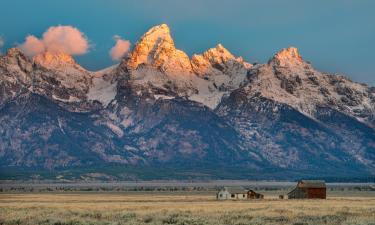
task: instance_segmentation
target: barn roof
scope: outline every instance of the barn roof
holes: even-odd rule
[[[302,180],[298,182],[298,187],[305,188],[325,188],[326,186],[325,181],[321,180]]]
[[[297,191],[297,187],[295,188],[286,194],[289,195],[290,195],[296,192]]]
[[[237,186],[232,186],[234,187],[224,187],[224,189],[230,193],[234,194],[239,193],[247,193],[247,190],[245,188]]]

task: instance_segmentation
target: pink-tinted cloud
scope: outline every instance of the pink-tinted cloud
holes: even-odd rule
[[[88,41],[84,34],[76,28],[69,26],[59,26],[55,27],[50,27],[43,35],[43,41],[45,44],[48,51],[53,52],[62,52],[71,55],[78,55],[85,54],[89,47]]]
[[[27,36],[24,43],[18,46],[25,54],[29,56],[33,56],[40,53],[45,51],[45,46],[43,42],[34,36],[32,35],[28,35],[30,36]]]
[[[71,55],[78,55],[85,54],[89,48],[89,44],[88,40],[84,34],[76,28],[71,26],[52,26],[44,33],[42,38],[40,39],[30,34],[26,39],[24,43],[18,47],[27,55],[32,56],[47,51],[53,53],[63,53]]]
[[[109,53],[112,59],[113,60],[117,61],[124,57],[127,52],[129,51],[131,43],[127,40],[122,40],[120,36],[115,35],[114,38],[116,42],[116,44],[111,49]]]

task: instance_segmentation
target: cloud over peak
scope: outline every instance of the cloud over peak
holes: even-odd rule
[[[113,37],[116,42],[114,46],[111,48],[109,53],[112,59],[112,60],[117,61],[121,60],[129,50],[130,48],[131,43],[127,40],[122,39],[120,36],[116,35]]]
[[[51,53],[64,53],[70,55],[81,55],[87,53],[89,46],[89,42],[86,36],[81,31],[74,27],[70,26],[52,26],[44,33],[41,39],[38,38],[33,35],[27,36],[24,43],[18,46],[25,54],[29,56],[33,56],[41,53],[47,51]]]
[[[32,35],[28,35],[30,36],[27,36],[24,43],[18,46],[25,54],[29,56],[33,56],[43,52],[47,49],[46,48],[43,42],[36,37]]]

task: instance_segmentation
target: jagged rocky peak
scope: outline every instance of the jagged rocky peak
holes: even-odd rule
[[[86,69],[84,69],[78,64],[76,62],[72,56],[68,54],[61,52],[50,52],[46,51],[46,52],[41,53],[33,57],[33,61],[37,64],[45,68],[50,69],[62,70],[64,71],[68,68],[72,68],[84,71]]]
[[[25,92],[27,89],[24,87],[29,87],[30,82],[30,78],[29,73],[33,70],[33,66],[31,62],[22,52],[15,48],[10,48],[5,55],[0,56],[0,108],[8,101],[18,95]]]
[[[146,64],[161,64],[161,59],[156,57],[161,53],[165,54],[175,51],[174,42],[170,34],[170,28],[165,24],[161,24],[163,25],[156,26],[152,28],[142,36],[132,52],[128,61],[128,66],[133,69],[136,69],[138,65],[143,63]]]
[[[299,65],[303,63],[303,59],[300,54],[297,48],[293,47],[289,47],[283,49],[277,53],[275,55],[270,61],[269,63],[271,64],[273,63],[279,66],[286,67],[292,66],[295,65]]]
[[[194,54],[192,58],[192,65],[195,72],[199,75],[203,75],[210,71],[211,67],[213,67],[219,70],[223,70],[225,68],[225,64],[230,60],[235,60],[235,57],[226,49],[220,44],[219,44],[214,48],[212,48],[206,51],[201,55],[197,54]]]
[[[221,44],[218,44],[217,46],[206,51],[202,55],[195,54],[192,58],[192,65],[194,72],[200,76],[203,76],[212,73],[214,69],[226,73],[232,73],[233,68],[249,69],[252,65],[244,61],[242,57],[237,58],[230,52]]]
[[[165,23],[154,27],[144,34],[134,48],[127,61],[127,67],[131,69],[136,69],[139,65],[143,64],[151,66],[160,69],[165,72],[172,74],[191,73],[192,71],[189,57],[182,51],[175,48],[174,42],[171,36],[169,27]]]
[[[5,56],[5,57],[10,59],[23,58],[26,60],[27,60],[27,58],[22,52],[22,51],[17,48],[12,48],[8,49],[8,50]]]
[[[19,66],[20,69],[26,72],[30,72],[32,69],[32,63],[27,56],[22,53],[18,48],[11,48],[7,51],[6,55],[3,56],[1,61],[2,61],[3,66],[8,65],[15,65]]]
[[[222,64],[230,60],[235,60],[235,58],[222,44],[218,44],[215,48],[212,48],[203,53],[203,57],[207,59],[213,64]]]

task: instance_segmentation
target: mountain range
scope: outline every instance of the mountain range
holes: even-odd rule
[[[304,60],[297,49],[293,47],[280,50],[265,64],[245,62],[243,58],[235,56],[220,44],[200,54],[191,56],[176,48],[168,26],[164,24],[152,28],[142,36],[130,53],[125,56],[119,64],[96,72],[89,71],[77,64],[71,56],[63,53],[44,52],[29,59],[17,48],[10,49],[0,59],[0,174],[3,179],[29,178],[37,174],[53,174],[54,178],[95,179],[99,177],[107,179],[177,178],[268,179],[293,179],[297,177],[362,177],[375,175],[375,88],[354,82],[342,75],[321,72],[315,69],[310,62]]]

